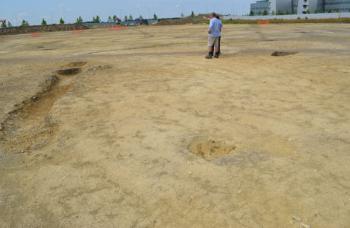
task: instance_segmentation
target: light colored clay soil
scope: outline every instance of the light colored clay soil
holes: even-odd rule
[[[140,27],[123,30],[102,29],[79,32],[44,33],[34,37],[29,34],[0,37],[0,197],[0,227],[297,227],[350,227],[350,25],[343,24],[285,25],[225,25],[222,47],[223,56],[219,59],[206,60],[206,25]],[[289,55],[271,56],[273,52],[294,53]]]

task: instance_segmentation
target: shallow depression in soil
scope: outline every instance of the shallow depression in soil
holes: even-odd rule
[[[218,158],[230,154],[236,149],[236,145],[227,145],[224,141],[220,141],[206,138],[202,137],[198,137],[193,139],[189,146],[189,150],[194,154],[203,158],[208,161],[217,159]]]

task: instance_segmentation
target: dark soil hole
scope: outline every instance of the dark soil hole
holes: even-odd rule
[[[57,71],[58,74],[61,75],[67,75],[65,76],[75,75],[81,72],[81,68],[69,68],[65,69],[62,69]]]
[[[77,62],[72,62],[68,64],[67,63],[67,67],[81,67],[87,64],[88,63],[83,61],[79,61]]]
[[[272,53],[271,56],[285,56],[297,54],[297,52],[292,52],[280,51],[276,51]]]

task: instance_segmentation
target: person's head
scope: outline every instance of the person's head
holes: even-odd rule
[[[211,15],[211,18],[215,18],[220,19],[220,16],[216,13],[214,11]]]

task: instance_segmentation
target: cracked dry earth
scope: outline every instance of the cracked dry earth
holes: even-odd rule
[[[28,35],[0,36],[0,227],[279,227],[312,227],[343,228],[350,227],[350,41],[350,25],[342,24],[291,25],[226,25],[223,40],[223,55],[221,59],[204,60],[206,45],[206,25],[139,27],[116,31],[106,29],[72,32],[43,33],[35,37]]]

